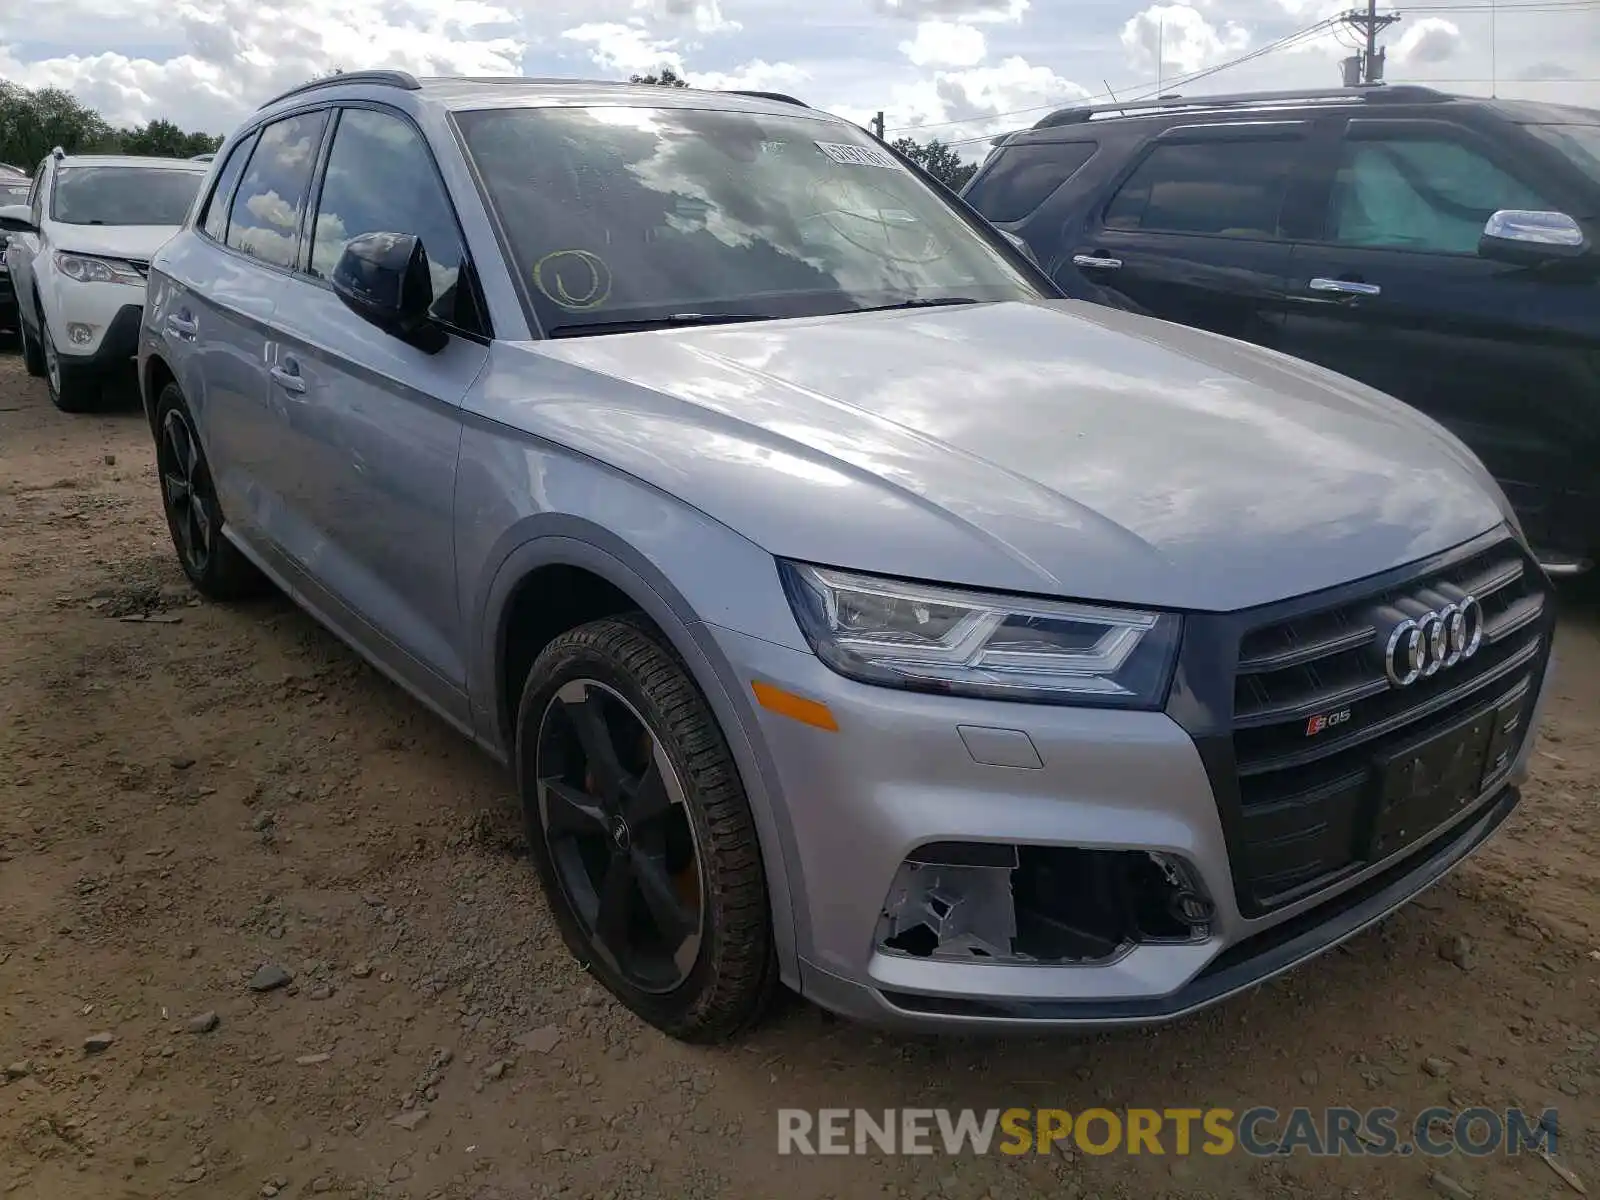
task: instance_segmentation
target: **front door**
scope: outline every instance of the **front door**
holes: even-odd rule
[[[1309,124],[1298,120],[1259,123],[1174,126],[1148,144],[1113,192],[1104,209],[1090,215],[1071,243],[1070,261],[1093,283],[1118,291],[1155,316],[1264,345],[1277,346],[1290,253],[1283,220],[1297,168],[1307,152]]]
[[[1600,513],[1593,482],[1600,456],[1600,351],[1593,315],[1600,294],[1591,275],[1517,267],[1481,258],[1476,251],[1486,220],[1497,209],[1561,210],[1568,203],[1537,173],[1469,129],[1436,120],[1350,119],[1341,132],[1320,235],[1295,246],[1282,349],[1363,381],[1412,405],[1441,422],[1470,446],[1506,489],[1536,547],[1581,557],[1594,548],[1593,514]]]
[[[460,402],[487,360],[487,339],[473,302],[463,238],[430,150],[410,120],[388,109],[348,106],[339,115],[311,227],[309,250],[279,304],[269,365],[269,385],[292,410],[293,520],[285,545],[308,577],[309,600],[453,718],[468,722],[463,628],[454,573],[453,506],[461,427]],[[347,240],[372,231],[420,236],[432,270],[436,316],[452,334],[442,350],[432,355],[381,331],[345,307],[328,283]]]

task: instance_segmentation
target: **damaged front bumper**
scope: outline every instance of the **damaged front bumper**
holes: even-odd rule
[[[1262,917],[1245,917],[1237,906],[1227,845],[1207,772],[1192,738],[1166,714],[1029,705],[890,691],[845,680],[808,654],[723,629],[712,630],[733,671],[827,705],[839,728],[828,731],[758,707],[749,734],[765,748],[775,775],[801,990],[813,1001],[851,1018],[905,1028],[960,1029],[1108,1026],[1174,1018],[1246,989],[1343,940],[1430,886],[1486,840],[1516,805],[1520,769],[1429,837],[1396,857]]]

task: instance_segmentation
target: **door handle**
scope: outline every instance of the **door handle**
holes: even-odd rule
[[[1315,292],[1333,293],[1352,296],[1378,296],[1382,290],[1379,285],[1349,280],[1318,277],[1310,279],[1308,289]]]
[[[1071,260],[1077,266],[1086,268],[1111,270],[1120,268],[1123,264],[1121,259],[1089,254],[1075,254]]]
[[[270,369],[270,378],[286,391],[297,394],[303,394],[307,389],[306,380],[297,372],[292,372],[281,367],[274,367]]]
[[[177,314],[170,314],[166,321],[166,327],[169,333],[185,339],[193,338],[197,331],[198,325],[197,321],[192,318]]]

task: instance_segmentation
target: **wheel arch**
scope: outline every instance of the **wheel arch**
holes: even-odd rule
[[[518,643],[515,625],[540,612],[539,586],[577,585],[579,599],[596,601],[591,608],[580,603],[569,610],[578,624],[622,611],[640,611],[671,645],[708,702],[730,748],[752,810],[767,881],[771,921],[781,978],[792,987],[798,987],[798,945],[805,908],[794,901],[805,892],[774,764],[749,731],[757,726],[748,691],[679,590],[647,559],[604,528],[581,518],[545,513],[524,523],[501,541],[506,547],[475,611],[479,613],[471,684],[481,740],[514,761],[514,716],[527,670],[543,643],[573,625],[544,619],[532,646]],[[514,674],[523,657],[522,675]]]
[[[157,435],[156,418],[157,404],[161,392],[169,383],[178,384],[177,375],[160,352],[150,352],[141,367],[139,378],[141,402],[153,437]]]

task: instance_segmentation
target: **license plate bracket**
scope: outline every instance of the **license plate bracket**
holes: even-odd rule
[[[1379,765],[1379,791],[1368,860],[1377,861],[1409,846],[1434,831],[1480,797],[1489,769],[1489,749],[1501,719],[1499,708],[1491,708],[1460,720],[1449,728],[1402,749],[1382,760]]]

